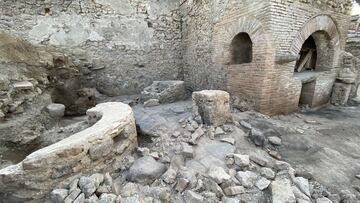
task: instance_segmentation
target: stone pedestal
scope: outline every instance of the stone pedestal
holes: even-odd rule
[[[351,84],[336,82],[334,86],[331,99],[331,103],[334,105],[346,105],[348,101],[352,86]]]
[[[205,90],[196,92],[192,93],[193,107],[193,111],[194,117],[200,116],[203,123],[207,125],[219,126],[232,121],[232,116],[231,116],[229,100],[230,100],[230,96],[228,92],[217,90]]]

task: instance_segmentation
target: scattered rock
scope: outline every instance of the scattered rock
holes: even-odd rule
[[[213,179],[216,183],[220,184],[224,182],[229,180],[231,177],[231,176],[227,174],[223,168],[215,166],[213,166],[209,169],[208,173],[209,177]]]
[[[264,168],[266,167],[262,168],[261,167],[260,173],[261,175],[268,179],[272,179],[272,180],[274,179],[276,174],[275,173],[272,169],[268,168]]]
[[[282,144],[282,141],[279,137],[275,136],[270,136],[272,137],[268,137],[269,142],[272,144],[279,146]]]
[[[292,186],[292,190],[294,194],[297,199],[306,200],[304,201],[310,202],[310,198],[305,194],[302,192],[301,192],[299,188],[295,186]]]
[[[262,132],[258,129],[254,128],[252,128],[250,132],[250,138],[253,143],[257,146],[261,146],[261,147],[265,145],[265,141],[266,139]]]
[[[255,183],[256,187],[260,190],[263,190],[267,188],[268,188],[268,187],[270,184],[272,182],[265,178],[261,178]]]
[[[194,156],[194,151],[193,147],[186,143],[182,143],[182,153],[184,157],[189,158],[193,158]]]
[[[169,184],[171,184],[175,182],[176,174],[177,176],[177,171],[173,169],[170,167],[162,176],[163,181]]]
[[[49,116],[56,118],[60,118],[64,116],[65,114],[65,105],[61,104],[52,103],[54,104],[50,104],[46,107],[46,111],[51,115]]]
[[[235,139],[231,138],[224,138],[219,141],[224,142],[231,144],[232,145],[236,144],[235,143]]]
[[[293,195],[291,184],[289,180],[287,179],[280,179],[273,181],[271,184],[271,189],[273,201],[273,203],[296,203],[296,200],[294,194]]]
[[[82,191],[78,188],[74,188],[76,189],[73,189],[67,197],[66,197],[64,202],[66,203],[69,202],[73,202],[78,196],[81,192]]]
[[[251,154],[250,155],[250,160],[259,165],[264,167],[268,165],[269,160],[263,156],[258,154],[253,153]]]
[[[189,190],[187,190],[184,195],[184,201],[187,203],[203,203],[204,201],[204,197],[197,193]]]
[[[113,194],[111,194],[103,193],[99,198],[98,203],[115,203],[117,198],[117,196]]]
[[[249,124],[249,123],[244,121],[240,121],[240,125],[246,129],[249,130],[253,129],[252,128],[251,124]]]
[[[321,197],[323,198],[318,198],[316,201],[316,203],[334,203],[332,201],[325,197]]]
[[[256,180],[258,176],[254,172],[248,171],[244,172],[240,171],[236,174],[236,177],[239,181],[244,187],[249,188],[253,187],[254,183]]]
[[[65,199],[68,195],[69,191],[66,189],[57,189],[53,190],[50,194],[50,198],[53,203],[63,203]]]
[[[146,184],[151,184],[154,180],[158,178],[165,172],[166,168],[167,167],[163,164],[158,162],[153,158],[149,156],[144,156],[135,161],[133,165],[130,168],[129,173],[127,178],[129,181]]]
[[[82,193],[72,202],[75,203],[84,203],[85,199],[85,195],[86,194]]]
[[[17,90],[32,90],[34,89],[34,85],[31,82],[27,81],[21,81],[23,82],[18,82],[13,84],[14,89]]]
[[[183,192],[188,186],[190,182],[190,181],[184,178],[180,178],[177,183],[175,190],[179,192]]]
[[[79,186],[82,192],[84,193],[86,197],[89,197],[96,191],[97,187],[95,180],[89,177],[81,177],[79,181]]]
[[[239,166],[240,167],[245,167],[249,166],[250,162],[250,159],[248,155],[235,154],[233,155],[235,163],[235,164]]]
[[[236,195],[245,193],[245,188],[242,186],[230,186],[232,187],[228,187],[224,189],[224,193],[229,196],[234,196]]]
[[[160,105],[160,103],[158,99],[150,99],[144,102],[144,107],[152,107]]]
[[[205,134],[205,133],[201,127],[197,128],[199,129],[196,129],[194,133],[193,133],[189,142],[190,144],[194,144],[194,145],[196,144],[198,139]]]
[[[240,203],[240,200],[235,198],[223,197],[222,200],[223,203]]]
[[[225,133],[221,127],[217,127],[215,130],[214,135],[217,136],[224,135]]]
[[[302,177],[295,177],[293,180],[294,183],[300,190],[302,192],[307,196],[309,197],[311,196],[310,194],[310,190],[309,181],[306,179]]]
[[[354,176],[358,179],[360,179],[360,174],[358,175]]]

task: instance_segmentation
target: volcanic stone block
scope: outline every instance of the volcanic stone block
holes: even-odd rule
[[[146,101],[150,99],[158,99],[160,103],[170,103],[186,99],[186,94],[184,81],[154,81],[152,85],[144,89],[141,94],[142,101]]]
[[[209,125],[219,126],[232,121],[232,117],[231,115],[229,102],[230,96],[228,92],[217,90],[204,90],[202,91],[195,92],[192,94],[193,104],[193,111],[194,117],[200,116],[203,123]]]
[[[343,105],[347,104],[351,90],[352,85],[350,84],[336,82],[334,86],[331,99],[331,103],[334,105]]]

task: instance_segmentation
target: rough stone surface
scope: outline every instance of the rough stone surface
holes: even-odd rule
[[[185,86],[183,81],[154,81],[152,85],[144,89],[141,94],[142,100],[146,101],[152,99],[156,99],[161,103],[171,103],[177,101],[183,100],[187,97],[186,96]]]
[[[57,190],[53,190],[50,194],[50,198],[52,202],[57,203],[63,203],[66,197],[68,196],[69,192],[67,189],[55,189]]]
[[[199,116],[201,117],[203,123],[207,125],[219,126],[227,123],[232,121],[232,117],[230,111],[230,106],[229,101],[230,97],[228,93],[223,91],[215,90],[202,90],[204,91],[194,92],[192,96],[193,102],[193,111],[194,117]]]
[[[167,167],[163,164],[158,162],[153,158],[149,156],[145,156],[135,161],[133,165],[131,166],[128,177],[127,176],[128,180],[139,183],[150,184],[156,179],[160,177],[165,171]]]
[[[184,199],[186,203],[203,203],[204,201],[204,197],[197,193],[190,190],[187,190],[184,195]]]
[[[240,171],[236,174],[236,177],[239,181],[244,187],[249,188],[253,187],[258,176],[254,172],[248,171],[244,172]]]
[[[271,181],[270,181],[265,178],[261,178],[255,183],[256,186],[259,190],[263,190],[267,188],[268,188],[269,184],[270,186]]]
[[[227,174],[223,168],[215,166],[214,166],[210,168],[208,172],[209,177],[213,179],[216,183],[220,184],[224,182],[229,180],[232,177],[228,174]]]
[[[346,105],[348,101],[350,95],[351,89],[351,84],[342,83],[336,82],[334,86],[331,101],[331,103],[335,105]]]
[[[296,200],[294,194],[293,195],[291,184],[289,180],[287,179],[278,179],[280,180],[276,180],[271,183],[271,188],[273,200],[274,203],[282,203],[286,202],[291,203],[296,203]]]

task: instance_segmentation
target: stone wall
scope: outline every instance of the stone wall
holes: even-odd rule
[[[0,22],[0,30],[23,38],[35,44],[55,47],[75,59],[75,63],[83,68],[85,75],[86,83],[90,86],[96,86],[100,92],[111,95],[132,94],[140,91],[154,80],[175,79],[181,79],[181,19],[179,13],[177,0],[168,1],[146,0],[100,0],[47,1],[41,1],[37,0],[27,1],[4,0],[0,2],[0,12],[2,16]]]
[[[38,202],[46,195],[48,195],[51,189],[60,184],[67,184],[71,181],[67,178],[73,178],[77,175],[88,174],[95,172],[104,172],[115,171],[121,166],[123,157],[130,153],[137,145],[137,135],[134,116],[131,107],[122,103],[102,103],[91,109],[87,112],[89,123],[97,122],[91,127],[54,144],[34,152],[26,157],[23,161],[18,164],[10,166],[0,170],[0,186],[1,190],[0,195],[1,199],[5,199],[11,202],[27,202],[31,201]]]

